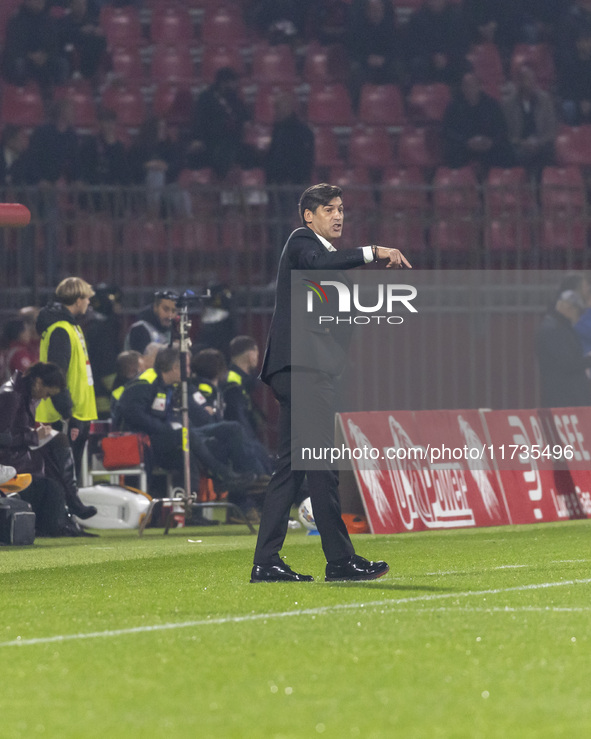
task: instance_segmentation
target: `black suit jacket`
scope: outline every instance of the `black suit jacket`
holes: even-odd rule
[[[346,270],[365,264],[362,248],[357,248],[332,252],[328,251],[313,231],[307,227],[301,227],[294,231],[288,239],[281,255],[278,271],[276,291],[276,301],[261,372],[261,379],[268,384],[272,375],[292,366],[291,345],[291,270]],[[344,351],[341,333],[319,327],[319,331],[310,331],[310,351],[307,359],[298,357],[297,365],[302,366],[336,375],[342,372]]]

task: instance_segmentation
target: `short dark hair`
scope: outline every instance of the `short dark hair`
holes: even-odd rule
[[[154,370],[160,375],[173,369],[177,363],[180,363],[180,352],[178,348],[174,347],[164,347],[158,351],[154,363]]]
[[[306,210],[310,210],[314,214],[318,207],[327,205],[335,198],[342,196],[342,189],[337,186],[325,183],[321,183],[316,185],[312,186],[305,190],[300,199],[299,206],[299,212],[303,225],[306,225],[304,214]]]
[[[199,351],[191,360],[191,369],[193,373],[206,379],[213,380],[217,378],[226,368],[226,361],[222,352],[216,349],[210,348]]]
[[[256,341],[253,337],[245,335],[237,336],[232,339],[229,344],[229,349],[230,357],[233,358],[239,356],[248,351],[256,349],[258,345]]]
[[[175,302],[178,301],[179,297],[178,293],[172,290],[159,290],[154,293],[154,306],[158,306],[163,300],[170,300]]]
[[[58,365],[50,362],[37,362],[29,367],[24,373],[24,377],[32,384],[35,379],[39,378],[45,387],[57,388],[62,392],[66,386],[66,380],[62,370]]]

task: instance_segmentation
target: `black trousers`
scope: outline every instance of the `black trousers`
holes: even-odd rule
[[[323,550],[327,561],[335,561],[354,554],[354,549],[341,516],[341,508],[338,487],[338,472],[328,468],[308,471],[292,469],[292,455],[297,455],[301,446],[315,446],[330,447],[334,446],[334,417],[336,397],[336,380],[328,375],[316,372],[305,373],[304,383],[306,391],[305,403],[297,408],[297,413],[305,413],[305,427],[310,429],[310,438],[292,438],[292,394],[291,371],[282,371],[274,375],[270,382],[271,388],[280,405],[279,418],[279,444],[276,470],[268,486],[262,513],[254,559],[255,564],[270,564],[277,560],[287,532],[291,506],[299,499],[299,491],[306,477],[315,520],[321,539]],[[298,467],[298,460],[293,458],[293,467]]]

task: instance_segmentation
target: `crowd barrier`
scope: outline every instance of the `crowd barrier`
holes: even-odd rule
[[[512,411],[469,410],[342,413],[337,416],[337,448],[341,442],[349,450],[357,489],[372,533],[385,534],[453,528],[509,525],[591,518],[591,408],[562,408]]]

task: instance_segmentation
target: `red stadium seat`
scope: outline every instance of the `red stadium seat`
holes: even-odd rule
[[[437,220],[431,227],[429,231],[429,238],[432,249],[439,251],[447,251],[470,252],[474,250],[478,247],[480,234],[478,224],[473,218],[468,216],[464,217],[457,216],[454,218],[449,218]]]
[[[304,63],[303,77],[307,83],[345,82],[349,66],[346,51],[343,45],[339,44],[323,45],[316,41],[311,41],[307,46]]]
[[[427,184],[420,169],[416,167],[406,168],[392,167],[385,172],[382,179],[381,202],[381,207],[389,212],[425,211],[427,207]]]
[[[109,48],[122,45],[127,46],[140,43],[142,39],[142,34],[140,18],[138,10],[133,6],[117,7],[109,5],[104,5],[101,9],[100,20],[101,26],[104,30]]]
[[[480,81],[483,89],[486,93],[497,99],[501,97],[501,88],[505,81],[502,60],[497,46],[493,43],[487,43],[477,44],[472,46],[466,57]]]
[[[201,29],[201,37],[203,42],[210,45],[236,45],[244,42],[247,38],[247,34],[241,14],[240,10],[237,6],[229,4],[218,6],[215,3],[206,9]]]
[[[427,186],[421,171],[417,168],[404,169],[393,167],[386,171],[382,180],[379,226],[377,240],[381,244],[400,249],[412,259],[413,252],[422,251],[426,248],[425,228],[427,211]]]
[[[485,210],[487,217],[487,225],[485,229],[485,246],[488,251],[493,252],[530,249],[532,241],[531,234],[534,197],[525,169],[518,167],[505,169],[496,168],[490,169],[485,186]]]
[[[540,195],[542,206],[542,223],[541,246],[545,249],[559,248],[568,250],[573,249],[581,250],[587,247],[586,194],[584,180],[580,169],[574,165],[565,167],[547,167],[543,169],[540,191]]]
[[[91,86],[86,80],[79,80],[77,81],[72,81],[67,85],[57,88],[54,93],[55,99],[67,99],[73,104],[74,112],[74,125],[76,128],[89,129],[95,128],[97,121],[95,101]]]
[[[146,117],[146,107],[144,99],[139,88],[131,83],[128,85],[122,82],[118,82],[109,86],[104,89],[101,98],[101,103],[104,108],[114,111],[117,115],[119,124],[126,127],[139,127]]]
[[[442,83],[435,83],[431,84],[417,84],[413,85],[409,93],[408,102],[409,115],[415,122],[440,122],[443,118],[446,109],[451,100],[451,92],[449,86]]]
[[[417,128],[407,128],[402,131],[398,140],[398,158],[401,165],[405,167],[418,167],[424,169],[433,169],[441,163],[442,159],[440,138],[437,130],[431,127],[419,127]]]
[[[556,72],[554,64],[553,53],[551,47],[547,44],[542,43],[538,44],[517,44],[514,48],[510,63],[511,77],[514,78],[519,67],[525,65],[531,67],[535,72],[538,81],[541,87],[546,90],[550,89],[556,80]]]
[[[382,170],[392,162],[393,157],[392,144],[386,128],[366,127],[362,125],[354,128],[349,139],[349,152],[348,157],[350,164],[354,167],[368,167],[375,169]]]
[[[245,70],[244,60],[238,47],[233,45],[223,46],[210,46],[208,45],[203,48],[201,63],[201,77],[209,84],[213,82],[217,71],[222,68],[229,67],[235,70],[238,74],[242,75]]]
[[[560,126],[555,141],[555,157],[557,165],[582,165],[587,166],[591,165],[591,124],[586,124],[576,127],[572,127],[564,125]]]
[[[288,44],[272,45],[265,45],[255,47],[253,57],[253,65],[252,76],[259,83],[271,83],[294,84],[298,79],[296,71],[295,59],[291,48]]]
[[[466,251],[472,251],[478,243],[479,235],[479,227],[477,217],[479,205],[478,184],[474,171],[469,167],[454,169],[440,167],[436,172],[433,182],[434,210],[435,222],[430,230],[430,239],[432,247],[437,250]]]
[[[2,89],[2,119],[3,123],[9,123],[20,126],[29,127],[33,127],[42,124],[45,118],[43,102],[38,88],[36,84],[31,83],[23,87],[18,87],[11,85],[4,85]]]
[[[403,126],[406,121],[403,96],[398,86],[394,85],[376,85],[366,84],[362,86],[359,110],[359,119],[364,123],[372,125]]]
[[[164,3],[160,3],[153,8],[150,26],[150,38],[155,43],[177,43],[190,42],[194,36],[193,22],[187,8],[177,2],[168,2]]]
[[[193,100],[190,86],[188,84],[166,81],[159,83],[155,89],[152,104],[153,111],[158,116],[163,116],[170,124],[188,124],[190,120],[193,104]]]
[[[434,207],[439,213],[447,213],[451,211],[468,212],[476,210],[479,206],[478,182],[473,169],[469,166],[455,169],[444,167],[437,168],[433,181]]]
[[[314,127],[315,149],[315,164],[319,167],[340,167],[345,166],[339,151],[338,140],[332,128],[327,126]]]
[[[322,86],[313,86],[310,91],[308,101],[308,122],[316,125],[351,126],[354,120],[351,102],[348,90],[343,84],[336,83]]]
[[[183,44],[172,45],[167,43],[163,45],[157,45],[154,50],[151,62],[151,75],[152,79],[158,82],[163,81],[171,81],[189,83],[195,79],[195,71],[190,47]]]
[[[258,123],[262,123],[270,125],[274,123],[275,119],[275,98],[280,94],[286,92],[294,92],[294,88],[290,86],[280,85],[265,85],[258,88],[255,98],[254,111],[254,118]]]
[[[113,74],[119,79],[129,81],[140,82],[145,79],[145,69],[138,47],[133,46],[118,46],[113,48],[110,53],[112,69]]]

